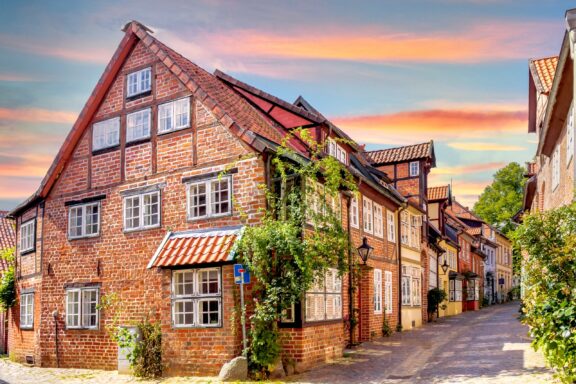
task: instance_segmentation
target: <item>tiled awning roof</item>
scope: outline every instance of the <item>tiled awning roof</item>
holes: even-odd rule
[[[445,186],[441,186],[431,187],[427,189],[427,195],[428,201],[445,200],[449,199],[450,195],[450,185],[443,185]]]
[[[241,233],[243,227],[239,226],[237,227],[228,227],[216,229],[187,231],[179,232],[168,232],[153,257],[148,264],[148,268],[159,267],[171,267],[233,261],[234,257],[234,246]]]
[[[558,62],[558,57],[556,56],[550,57],[530,60],[530,68],[532,71],[533,75],[537,76],[535,80],[536,80],[540,92],[547,94],[550,92],[554,78],[556,69]]]

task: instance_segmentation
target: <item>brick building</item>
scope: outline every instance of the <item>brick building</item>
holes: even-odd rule
[[[356,247],[366,240],[374,250],[361,272],[359,289],[354,297],[350,296],[348,276],[339,276],[331,269],[320,287],[314,287],[281,324],[284,356],[294,359],[301,370],[340,355],[348,342],[368,340],[381,332],[384,319],[394,327],[399,320],[400,240],[404,235],[398,219],[399,207],[406,207],[406,199],[394,189],[393,180],[372,165],[359,146],[300,97],[293,105],[217,71],[211,75],[157,40],[146,27],[134,21],[124,26],[125,35],[36,193],[10,213],[17,225],[17,282],[18,304],[11,310],[8,345],[16,358],[34,365],[115,369],[119,351],[105,329],[117,317],[122,325],[130,325],[146,316],[161,323],[163,345],[163,359],[167,374],[216,374],[223,363],[240,354],[241,346],[238,317],[233,315],[239,293],[233,279],[233,247],[244,226],[258,223],[267,201],[259,185],[270,182],[271,169],[270,156],[286,137],[289,146],[305,158],[309,155],[307,145],[296,136],[287,136],[293,128],[304,127],[321,143],[327,143],[327,155],[333,156],[347,166],[359,184],[359,196],[340,195],[342,221]],[[412,216],[410,235],[420,263],[421,218],[425,211],[425,202],[417,199],[407,207]],[[102,297],[117,294],[121,310],[115,313],[98,307]],[[345,320],[357,309],[360,321],[355,334],[348,333]],[[417,159],[426,176],[434,160],[433,155]],[[411,275],[414,280],[428,276],[419,272]]]
[[[401,239],[401,293],[401,323],[403,329],[410,329],[421,326],[428,319],[427,306],[427,294],[429,286],[429,273],[430,252],[433,258],[437,258],[436,250],[428,247],[427,204],[427,193],[428,175],[431,169],[436,166],[433,142],[394,148],[366,152],[371,164],[389,176],[393,185],[408,201],[407,207],[400,212]]]
[[[12,250],[15,246],[15,239],[16,239],[14,226],[14,222],[6,217],[8,213],[7,211],[0,211],[0,253],[4,253],[8,250]],[[0,354],[7,354],[8,352],[7,345],[8,347],[8,319],[7,312],[0,309]],[[4,258],[0,258],[0,280],[4,272],[8,270],[8,264]]]
[[[545,211],[571,203],[574,199],[574,186],[576,169],[574,162],[575,141],[573,100],[574,96],[574,32],[576,16],[576,9],[566,11],[566,23],[567,27],[558,56],[529,60],[529,110],[528,133],[535,133],[538,143],[534,160],[528,164],[528,180],[525,191],[523,211]]]

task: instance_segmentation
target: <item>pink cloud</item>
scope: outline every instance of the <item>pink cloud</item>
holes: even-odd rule
[[[452,148],[468,151],[496,151],[500,152],[517,151],[522,151],[528,149],[525,147],[514,145],[509,145],[493,143],[485,142],[453,142],[451,143],[447,143],[448,146]]]
[[[0,120],[41,123],[39,122],[50,123],[74,123],[77,117],[77,113],[69,111],[61,111],[38,108],[17,108],[13,109],[9,108],[0,108]]]
[[[494,171],[499,169],[505,166],[507,164],[504,162],[492,162],[488,163],[484,163],[467,165],[457,166],[452,166],[440,167],[434,168],[432,172],[437,175],[466,175],[472,173],[476,173],[488,171]]]

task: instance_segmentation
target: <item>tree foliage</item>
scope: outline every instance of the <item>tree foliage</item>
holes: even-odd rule
[[[5,310],[13,306],[16,301],[16,296],[14,254],[15,250],[13,247],[0,251],[0,259],[4,261],[8,268],[1,273],[0,280],[0,310]]]
[[[547,360],[556,370],[558,377],[565,383],[576,383],[576,204],[541,213],[537,213],[525,216],[522,224],[513,235],[514,243],[525,255],[523,264],[525,289],[523,301],[524,322],[529,325],[534,347],[542,350]]]
[[[356,191],[356,185],[351,175],[343,165],[332,157],[322,155],[324,148],[313,140],[305,130],[299,130],[295,133],[313,149],[310,161],[301,158],[284,143],[274,155],[271,162],[273,166],[271,187],[263,186],[267,202],[267,208],[259,225],[246,227],[237,247],[239,257],[255,278],[254,303],[255,309],[251,319],[251,344],[249,351],[251,367],[265,376],[280,356],[279,334],[277,325],[283,310],[302,299],[316,279],[322,279],[328,268],[337,268],[341,276],[347,269],[347,257],[349,249],[348,235],[341,223],[340,190]]]
[[[525,169],[515,162],[512,162],[507,165],[496,172],[493,183],[486,187],[480,196],[473,209],[474,213],[490,224],[507,234],[515,228],[511,219],[522,207],[525,179]]]

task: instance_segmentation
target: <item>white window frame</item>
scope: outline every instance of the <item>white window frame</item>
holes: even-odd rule
[[[346,150],[332,138],[328,138],[327,153],[331,156],[335,158],[342,163],[346,165],[348,162],[348,158]]]
[[[211,178],[187,183],[186,189],[187,193],[187,218],[189,221],[226,216],[232,215],[232,176],[224,176],[219,178]],[[228,198],[226,201],[220,201],[219,203],[227,202],[228,206],[228,210],[226,212],[214,213],[213,205],[215,205],[213,191],[213,187],[215,183],[220,183],[223,182],[227,182]],[[191,191],[192,187],[199,186],[203,185],[205,189],[205,214],[203,215],[193,216],[191,204],[193,196],[192,196]],[[195,205],[195,207],[199,207],[201,205]]]
[[[162,134],[190,127],[190,97],[185,97],[165,103],[159,105],[158,107],[157,120],[158,134]],[[186,124],[177,124],[178,116],[182,115],[186,115]],[[169,119],[171,126],[164,126],[163,121]],[[178,108],[184,111],[184,113],[179,113]]]
[[[154,228],[157,228],[161,226],[161,217],[162,205],[161,194],[159,190],[137,194],[128,195],[123,198],[123,214],[124,232],[130,232]],[[158,206],[158,220],[156,224],[151,224],[145,225],[144,220],[145,216],[153,216],[151,215],[145,215],[144,202],[146,196],[152,196],[157,194]],[[127,200],[138,200],[138,213],[139,211],[138,219],[139,225],[136,227],[130,227],[128,226],[127,205]],[[130,219],[134,218],[136,216],[131,216]]]
[[[98,122],[93,124],[92,129],[92,151],[96,151],[117,146],[119,145],[120,141],[120,117],[116,117]]]
[[[419,165],[420,165],[418,161],[414,161],[409,163],[409,171],[410,177],[418,176],[420,171],[419,168],[420,168]]]
[[[36,236],[35,235],[35,229],[36,219],[34,218],[20,224],[20,252],[21,254],[25,252],[31,251],[35,249]]]
[[[220,267],[200,268],[178,270],[172,271],[171,294],[171,320],[173,328],[210,328],[221,327],[223,322],[222,293],[222,271]],[[218,302],[218,323],[203,323],[200,311],[201,305],[205,302]],[[192,303],[192,323],[183,323],[177,322],[176,311],[175,311],[177,303]],[[217,272],[217,292],[202,293],[201,288],[202,284],[201,279],[202,274],[206,273],[210,274],[212,272]],[[180,274],[192,274],[192,294],[184,293],[178,294],[176,286],[177,279],[176,276]],[[185,312],[177,312],[180,313],[187,313]]]
[[[400,216],[401,222],[401,244],[408,246],[410,245],[410,216],[408,212],[406,211],[402,211]]]
[[[95,202],[91,203],[70,206],[68,210],[68,239],[77,239],[84,238],[95,237],[99,236],[100,232],[100,228],[101,210],[100,202]],[[87,220],[88,217],[87,212],[89,207],[97,207],[97,220],[96,225],[97,229],[95,233],[87,233],[87,229],[88,225]],[[81,210],[81,225],[80,227],[81,231],[80,235],[72,235],[71,232],[72,226],[71,224],[73,211],[78,211],[76,210]]]
[[[374,307],[374,314],[382,314],[383,310],[382,308],[383,304],[383,300],[382,277],[382,269],[374,269],[374,276],[373,274],[374,282],[374,293],[373,297]]]
[[[450,279],[449,282],[449,301],[452,302],[461,302],[462,300],[462,280],[454,279]]]
[[[575,136],[574,127],[573,102],[569,110],[567,120],[567,138],[566,161],[566,166],[568,166],[574,155],[575,142],[574,137]]]
[[[373,204],[372,200],[364,196],[362,197],[363,207],[363,231],[369,234],[373,234],[373,228],[374,224],[373,219]]]
[[[342,319],[342,278],[336,268],[329,268],[322,278],[316,280],[312,287],[306,293],[304,306],[305,314],[304,318],[307,323],[336,320]],[[328,312],[328,304],[331,300],[333,310],[332,317]],[[314,307],[314,313],[310,311]]]
[[[384,306],[386,314],[393,314],[393,280],[392,282],[393,277],[391,271],[384,271]]]
[[[150,91],[151,91],[152,81],[151,66],[137,71],[129,73],[126,77],[126,94],[128,98]]]
[[[384,233],[383,212],[383,207],[377,203],[373,203],[373,209],[374,235],[379,237],[384,238]]]
[[[86,287],[66,289],[65,298],[65,316],[66,329],[84,329],[95,330],[99,329],[100,317],[100,312],[98,308],[99,298],[100,300],[99,287],[91,286]],[[84,296],[84,292],[96,292],[96,312],[88,314],[96,316],[96,325],[87,325],[86,318]],[[69,293],[76,293],[78,294],[77,309],[73,314],[69,313]],[[68,319],[72,316],[76,317],[77,321],[77,325],[71,325]]]
[[[151,114],[152,116],[151,108],[147,108],[127,114],[126,127],[126,142],[128,143],[136,141],[150,138],[151,132]],[[137,137],[135,131],[141,130],[141,134]],[[135,124],[139,118],[141,124]]]
[[[34,295],[33,291],[28,293],[22,293],[20,296],[20,329],[32,329],[34,325]]]
[[[358,199],[354,196],[351,201],[350,212],[350,221],[351,227],[358,229],[360,224],[359,222]]]
[[[388,241],[396,243],[396,238],[395,219],[395,215],[393,211],[388,210],[386,211],[387,221],[387,235]]]
[[[560,146],[561,145],[557,144],[553,152],[551,162],[552,160],[552,188],[553,192],[559,185],[560,181]]]
[[[422,272],[420,267],[416,267],[403,265],[402,268],[402,282],[401,286],[402,292],[402,306],[421,306],[422,298]]]

